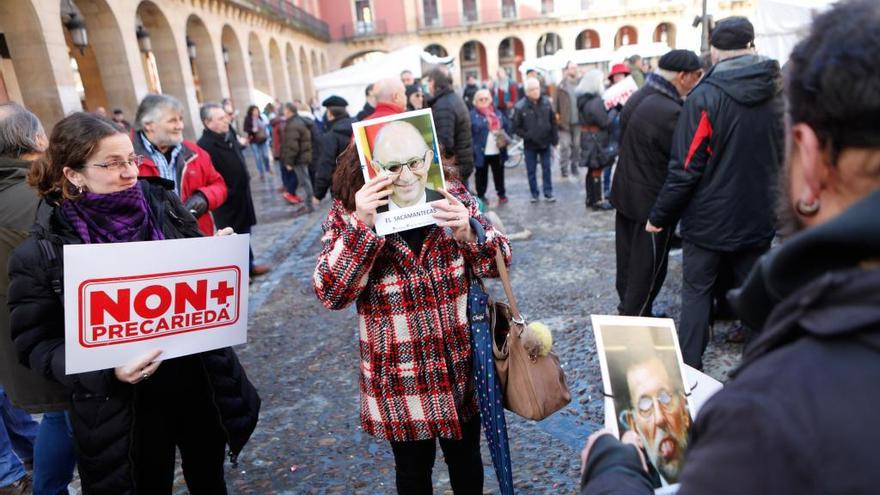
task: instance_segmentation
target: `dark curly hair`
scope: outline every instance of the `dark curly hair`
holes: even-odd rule
[[[830,154],[832,163],[836,163],[840,152],[846,147],[867,148],[880,148],[880,64],[877,59],[880,52],[880,4],[875,0],[845,0],[836,4],[828,11],[815,18],[808,36],[795,47],[786,68],[787,111],[792,123],[805,123],[815,131],[821,143]]]

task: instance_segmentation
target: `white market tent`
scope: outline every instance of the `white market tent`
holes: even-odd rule
[[[349,104],[348,110],[352,115],[356,113],[363,107],[365,100],[364,89],[370,84],[387,77],[398,77],[403,70],[410,70],[416,78],[421,77],[424,68],[440,64],[448,64],[452,63],[452,57],[441,58],[423,51],[422,47],[415,45],[411,45],[357,64],[334,71],[314,78],[314,84],[320,102],[332,95],[337,95],[346,99]]]
[[[622,46],[621,48],[614,50],[607,48],[602,48],[575,50],[559,50],[555,54],[524,61],[520,66],[519,70],[524,74],[531,69],[535,69],[544,74],[550,76],[550,81],[558,81],[561,76],[562,68],[567,61],[573,61],[579,65],[585,65],[594,64],[598,65],[620,63],[630,56],[636,54],[645,59],[659,57],[668,52],[670,48],[666,43],[658,42]]]
[[[782,64],[787,61],[792,50],[799,40],[807,34],[814,15],[825,10],[834,2],[830,0],[760,0],[757,4],[757,11],[754,21],[756,35],[755,44],[759,53],[777,60]]]

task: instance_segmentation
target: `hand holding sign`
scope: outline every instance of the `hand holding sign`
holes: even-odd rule
[[[440,190],[446,199],[433,202],[430,204],[438,211],[434,214],[434,218],[438,220],[438,226],[451,228],[453,232],[453,237],[460,242],[474,242],[475,236],[470,226],[470,215],[468,209],[461,202],[445,189]]]
[[[355,195],[356,210],[354,214],[358,218],[368,226],[372,228],[375,223],[376,209],[380,206],[387,205],[389,201],[387,198],[392,194],[392,189],[389,188],[393,180],[393,176],[387,175],[378,175],[365,183],[363,187]]]
[[[148,378],[155,373],[162,361],[157,359],[162,353],[162,349],[155,349],[145,354],[141,355],[125,365],[121,366],[115,368],[115,375],[118,380],[125,383],[135,384]]]

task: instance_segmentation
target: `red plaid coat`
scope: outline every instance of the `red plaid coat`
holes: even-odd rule
[[[439,437],[461,439],[461,423],[478,413],[474,392],[467,304],[469,283],[465,268],[466,263],[478,277],[498,277],[494,261],[495,250],[499,246],[509,264],[510,246],[506,237],[494,229],[478,211],[473,200],[463,188],[453,191],[468,207],[485,232],[485,243],[458,243],[447,230],[436,226],[429,227],[418,259],[398,234],[380,237],[336,201],[323,225],[323,246],[314,275],[314,285],[317,296],[328,309],[342,309],[355,301],[359,320],[360,368],[360,416],[364,431],[376,437],[397,441],[423,440]]]

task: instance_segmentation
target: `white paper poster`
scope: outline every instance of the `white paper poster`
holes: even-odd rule
[[[608,110],[618,105],[625,105],[629,97],[639,89],[633,77],[628,75],[626,78],[605,90],[602,96],[605,105],[605,109]]]
[[[249,234],[200,238],[105,244],[64,245],[64,289],[66,374],[118,367],[154,349],[162,349],[161,360],[244,343],[247,335],[249,249]]]

